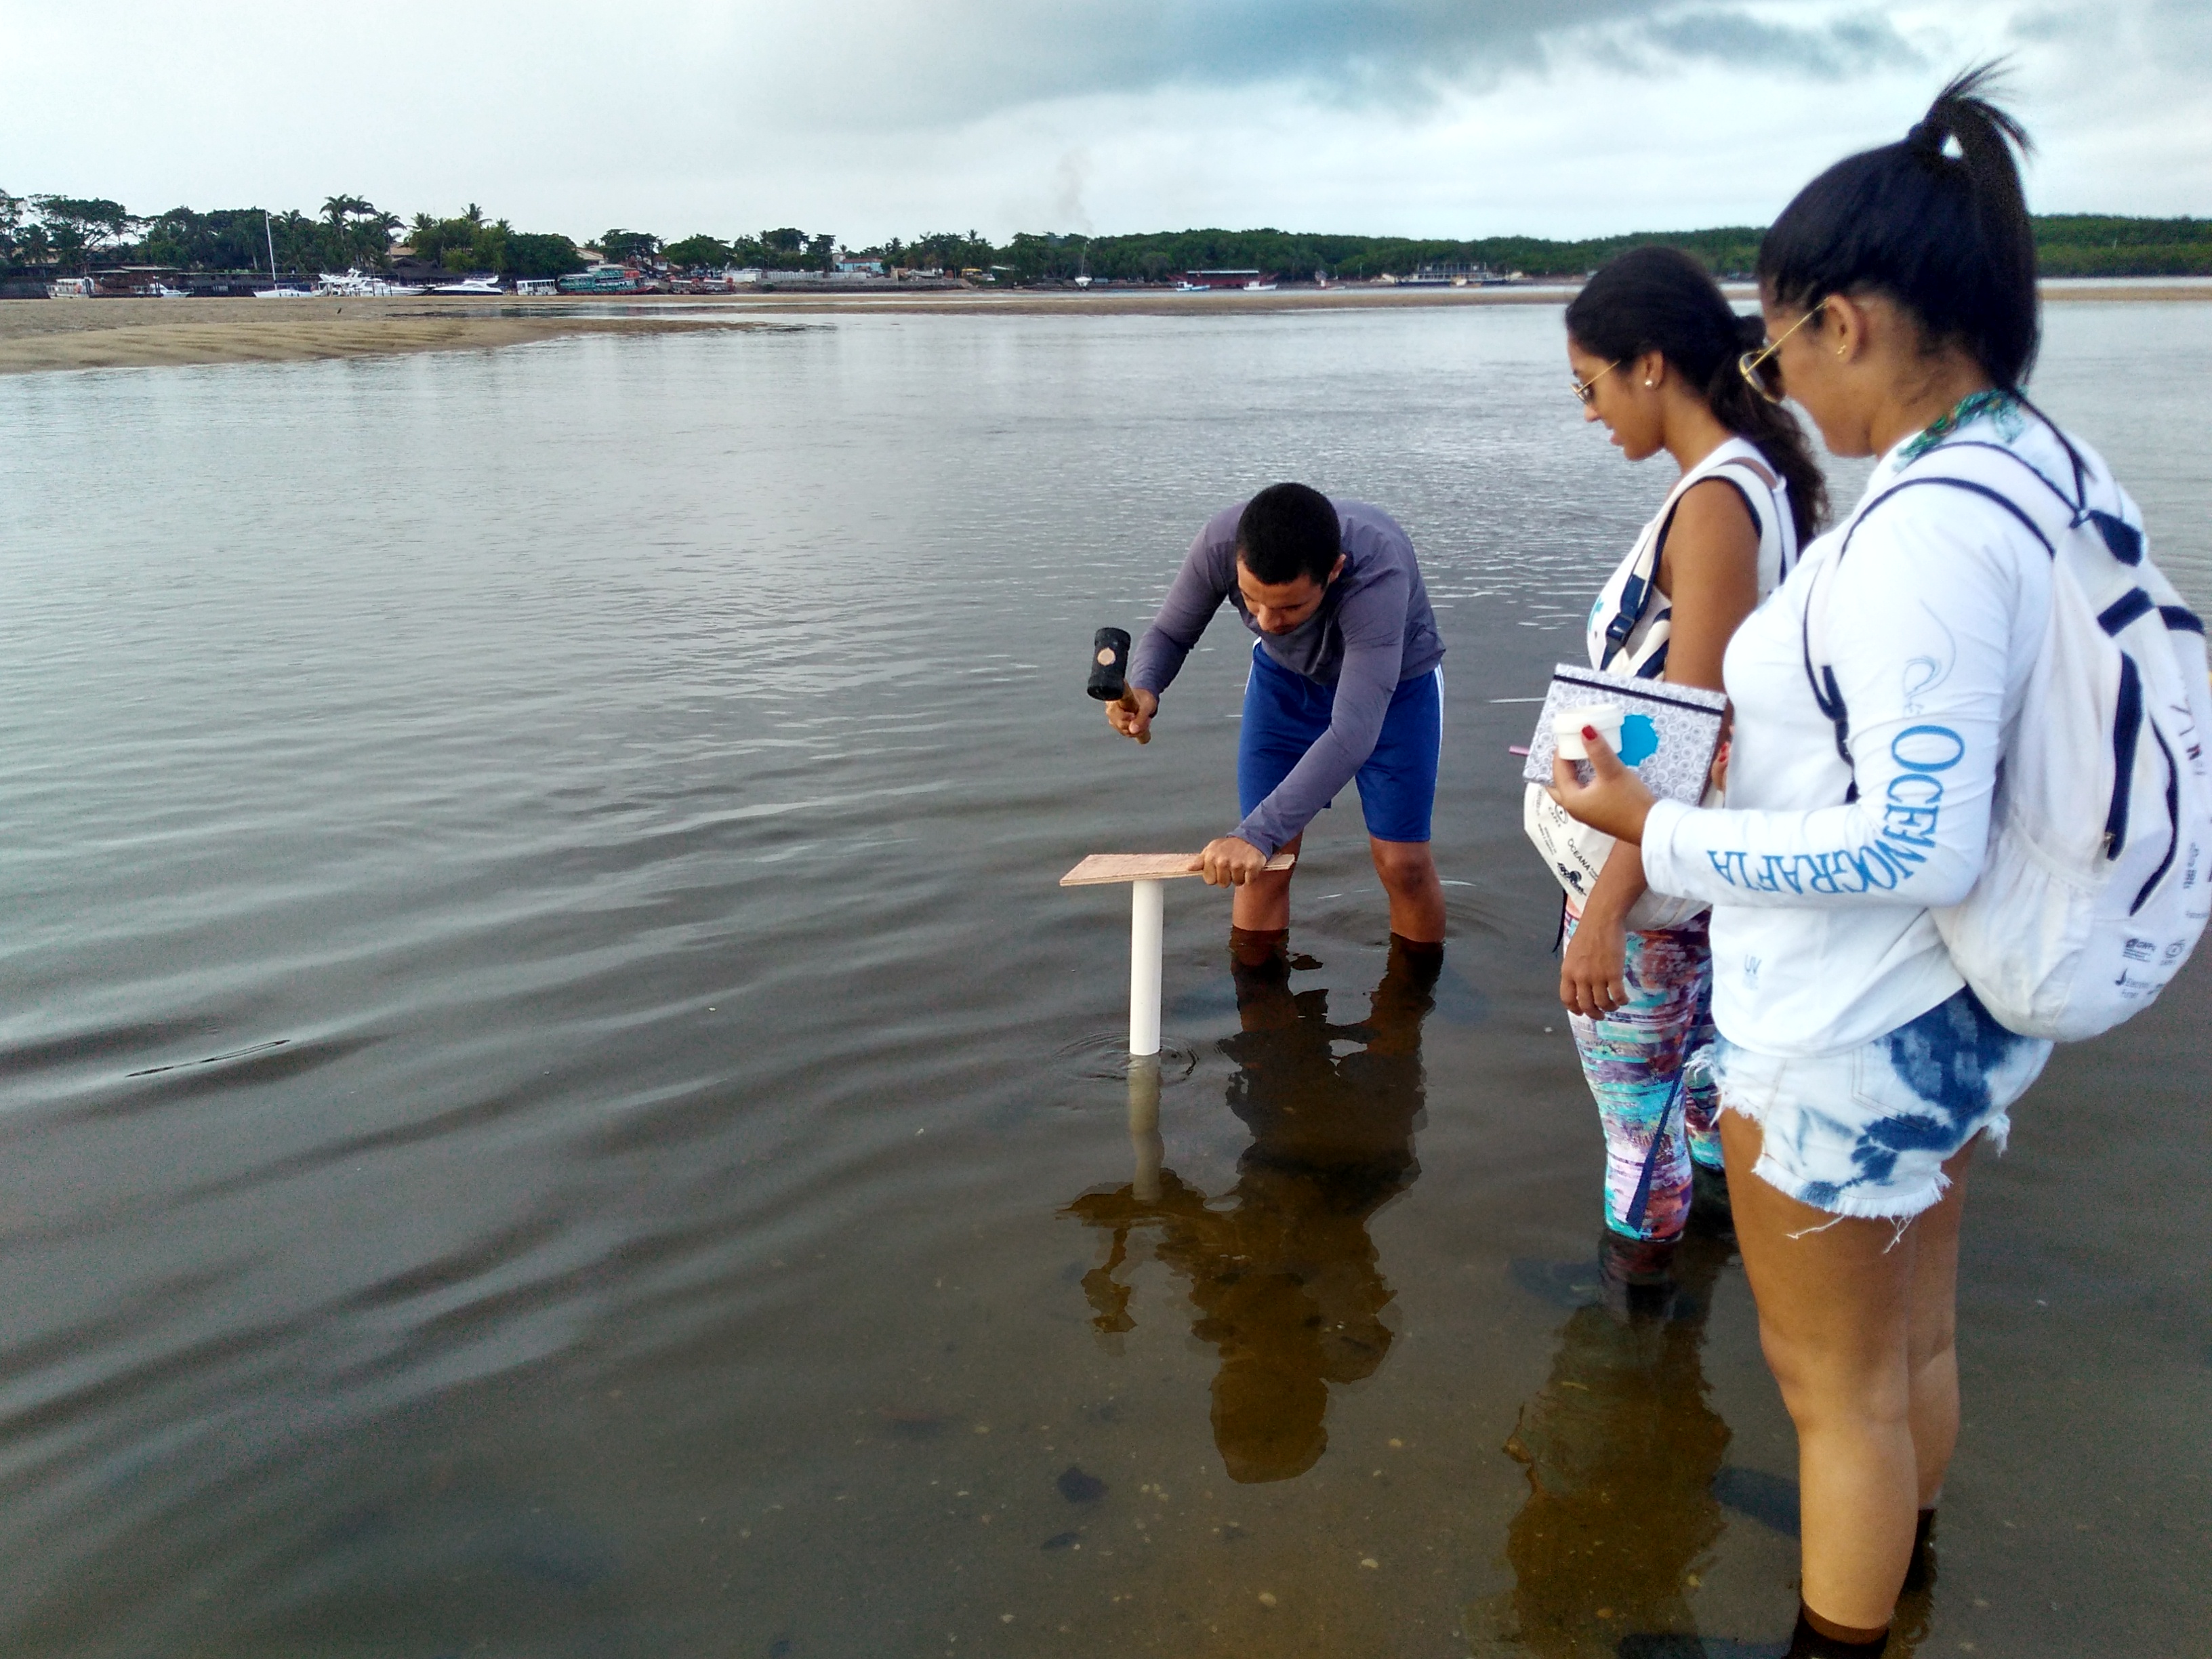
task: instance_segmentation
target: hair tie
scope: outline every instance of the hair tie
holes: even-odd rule
[[[1944,160],[1944,147],[1950,135],[1948,126],[1931,117],[1921,120],[1911,128],[1905,139],[1906,146],[1917,155],[1930,160]]]

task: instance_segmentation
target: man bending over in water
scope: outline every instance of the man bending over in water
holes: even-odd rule
[[[1237,770],[1242,823],[1203,849],[1200,869],[1209,884],[1235,886],[1231,922],[1239,933],[1281,935],[1288,929],[1291,872],[1266,872],[1271,854],[1297,848],[1308,823],[1356,776],[1374,864],[1389,898],[1391,933],[1414,945],[1439,945],[1444,937],[1444,900],[1428,846],[1441,741],[1441,644],[1410,538],[1378,507],[1332,500],[1302,484],[1284,482],[1216,514],[1200,532],[1156,618],[1133,654],[1126,681],[1136,707],[1108,705],[1114,728],[1134,738],[1148,732],[1164,693],[1224,598],[1257,638],[1244,700]]]

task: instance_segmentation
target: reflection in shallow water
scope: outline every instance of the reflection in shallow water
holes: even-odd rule
[[[1106,1261],[1083,1279],[1097,1331],[1114,1336],[1134,1328],[1130,1287],[1121,1276],[1136,1230],[1154,1230],[1153,1255],[1184,1279],[1195,1312],[1192,1332],[1219,1353],[1211,1414],[1216,1445],[1230,1478],[1244,1484],[1292,1479],[1315,1466],[1327,1445],[1328,1384],[1359,1382],[1380,1368],[1393,1339],[1382,1316],[1394,1294],[1380,1268],[1368,1221],[1419,1174],[1412,1140],[1424,1107],[1419,1033],[1441,965],[1441,955],[1395,943],[1364,1022],[1332,1024],[1326,991],[1292,992],[1288,958],[1279,948],[1233,966],[1241,1030],[1222,1045],[1237,1066],[1227,1102],[1255,1137],[1239,1160],[1237,1183],[1216,1203],[1160,1164],[1157,1074],[1140,1064],[1132,1072],[1131,1121],[1137,1171],[1130,1185],[1084,1194],[1065,1212],[1110,1235]]]
[[[9,1659],[721,1656],[960,1653],[976,1659],[1446,1655],[1530,1490],[1501,1443],[1545,1378],[1575,1286],[1505,1279],[1504,1261],[1578,1255],[1597,1129],[1559,1016],[1548,906],[1519,830],[1525,696],[1581,639],[1578,605],[1650,508],[1649,471],[1611,463],[1559,390],[1556,307],[1265,318],[852,318],[799,335],[616,341],[340,363],[0,377],[0,1654]],[[1244,667],[1226,638],[1191,655],[1171,738],[1117,747],[1066,675],[1101,621],[1148,615],[1195,522],[1242,488],[1311,466],[1315,481],[1389,501],[1413,532],[1454,664],[1435,842],[1456,937],[1421,1032],[1420,1182],[1366,1230],[1387,1248],[1389,1359],[1356,1390],[1322,1385],[1328,1455],[1301,1479],[1243,1486],[1222,1476],[1205,1401],[1222,1358],[1158,1300],[1164,1216],[1132,1225],[1138,1329],[1118,1362],[1073,1287],[1109,1243],[1048,1203],[1120,1171],[1122,1128],[1087,1109],[1127,1076],[1122,1040],[1095,1050],[1120,945],[1054,878],[1096,847],[1197,845],[1221,827]],[[1976,1198],[1960,1306],[1971,1421],[1948,1512],[1931,1656],[2199,1653],[2212,1575],[2196,1528],[2212,1470],[2203,1231],[2212,951],[2118,1040],[2063,1050]],[[2051,307],[2037,397],[2112,460],[2193,606],[2212,600],[2212,305]],[[1756,1643],[1786,1629],[1795,1564],[1788,1429],[1731,1267],[1703,1359],[1734,1436],[1699,1622]],[[1237,1011],[1185,891],[1168,961],[1169,1015],[1221,1089],[1165,1116],[1172,1166],[1229,1211],[1250,1129],[1221,1109]],[[1343,969],[1381,913],[1356,812],[1315,842],[1298,943]],[[1374,1043],[1325,1085],[1380,1117]],[[1362,1018],[1382,960],[1328,979],[1336,1018]]]
[[[1725,1527],[1714,1484],[1731,1436],[1709,1401],[1701,1355],[1715,1282],[1733,1250],[1725,1238],[1692,1228],[1663,1270],[1645,1271],[1609,1237],[1594,1270],[1600,1300],[1576,1310],[1561,1330],[1548,1381],[1524,1406],[1505,1450],[1527,1467],[1528,1497],[1508,1531],[1507,1554],[1516,1583],[1492,1609],[1509,1638],[1546,1659],[1624,1652],[1623,1638],[1693,1631],[1696,1623],[1688,1597]]]

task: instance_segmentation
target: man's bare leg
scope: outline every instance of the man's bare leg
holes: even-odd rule
[[[1294,870],[1262,872],[1232,891],[1232,927],[1246,933],[1282,933],[1290,926],[1289,890]],[[1302,844],[1303,835],[1285,844],[1279,851],[1297,854]]]
[[[1415,944],[1441,944],[1446,930],[1445,901],[1428,842],[1389,842],[1370,836],[1370,854],[1389,899],[1391,933]],[[1284,911],[1287,926],[1287,902]]]

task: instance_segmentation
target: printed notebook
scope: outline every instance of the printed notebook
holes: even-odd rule
[[[1728,698],[1721,692],[1656,681],[1626,679],[1565,663],[1557,666],[1531,740],[1522,776],[1530,782],[1552,783],[1555,750],[1553,716],[1565,709],[1607,702],[1624,710],[1620,758],[1635,767],[1656,795],[1694,806],[1703,799],[1720,737]],[[1586,782],[1591,774],[1587,763],[1577,763],[1577,772]]]

